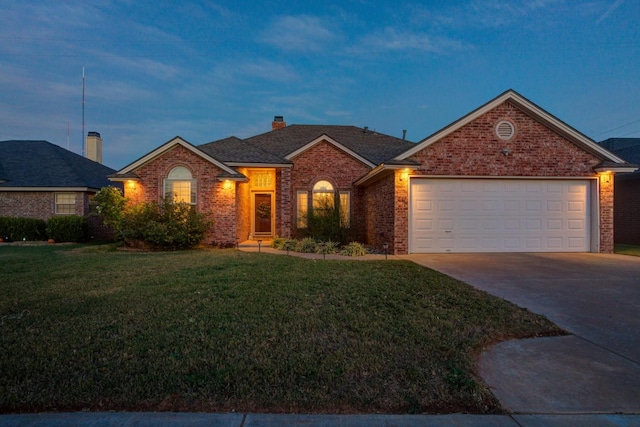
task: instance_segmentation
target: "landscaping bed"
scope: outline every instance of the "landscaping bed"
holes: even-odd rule
[[[290,412],[321,413],[383,412],[392,413],[500,412],[499,404],[476,374],[474,360],[483,347],[505,339],[562,334],[561,330],[545,319],[439,273],[405,261],[328,261],[215,249],[154,253],[120,252],[112,246],[1,246],[0,250],[0,412],[66,411],[87,410]]]

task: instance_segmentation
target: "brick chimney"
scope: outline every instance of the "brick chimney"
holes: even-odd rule
[[[283,116],[275,116],[273,121],[272,124],[272,130],[277,130],[286,127],[286,123],[284,120]]]
[[[99,132],[88,132],[86,139],[86,148],[85,152],[88,159],[95,161],[102,164],[102,139]]]

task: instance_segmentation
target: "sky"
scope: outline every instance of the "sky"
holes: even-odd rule
[[[511,88],[597,142],[610,137],[640,137],[640,3],[636,0],[526,0],[394,1],[368,0],[314,1],[263,1],[255,0],[213,1],[85,1],[0,0],[0,140],[46,140],[82,155],[83,147],[83,69],[85,132],[100,132],[103,139],[103,163],[118,170],[178,135],[196,145],[232,136],[244,138],[270,131],[273,116],[283,116],[287,124],[326,124],[363,126],[400,138],[404,129],[408,140],[418,142]]]

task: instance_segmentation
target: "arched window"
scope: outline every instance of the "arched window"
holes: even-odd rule
[[[172,195],[172,202],[182,202],[196,205],[196,180],[194,180],[190,171],[185,167],[179,166],[172,169],[165,180],[164,185],[165,198],[168,195]]]
[[[335,192],[332,184],[325,180],[321,180],[316,183],[313,188],[313,209],[320,209],[324,210],[333,208],[334,204]]]
[[[327,212],[337,208],[340,219],[340,225],[345,228],[350,226],[350,191],[341,191],[337,192],[332,184],[329,181],[323,180],[316,182],[312,189],[312,196],[311,205],[316,213],[324,211]],[[297,219],[296,223],[298,228],[307,228],[307,218],[309,206],[308,195],[308,191],[297,191]]]

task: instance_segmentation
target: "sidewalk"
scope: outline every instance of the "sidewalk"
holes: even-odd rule
[[[496,427],[587,426],[613,426],[618,427],[640,425],[640,415],[589,414],[571,415],[477,415],[458,414],[440,415],[309,415],[283,414],[235,414],[185,413],[83,413],[25,414],[0,416],[0,424],[4,427],[52,427],[71,426],[114,427],[118,426],[155,427],[185,426],[196,427],[330,427],[338,426],[343,427],[443,427],[447,426],[466,427]]]

